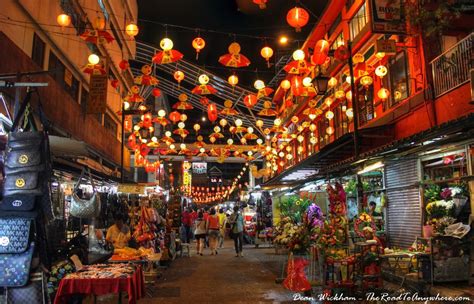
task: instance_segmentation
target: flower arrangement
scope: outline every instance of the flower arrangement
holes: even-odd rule
[[[303,223],[296,223],[289,217],[285,217],[275,229],[274,240],[272,241],[276,244],[281,245],[287,247],[291,251],[295,253],[299,253],[307,251],[311,244],[311,228],[307,221],[303,221]]]
[[[427,204],[426,209],[427,214],[430,219],[438,219],[447,216],[451,215],[453,211],[454,204],[452,200],[447,201],[445,200],[437,200],[431,202]]]
[[[359,217],[354,220],[354,231],[357,235],[362,237],[364,236],[363,229],[365,227],[370,227],[375,231],[377,230],[375,224],[375,223],[370,215],[364,212],[359,215]]]
[[[456,219],[452,217],[446,216],[445,216],[441,218],[434,218],[429,220],[427,224],[432,226],[433,228],[433,232],[434,234],[443,235],[445,234],[445,229],[449,226],[456,222]]]

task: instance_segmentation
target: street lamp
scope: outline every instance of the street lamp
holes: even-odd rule
[[[328,87],[328,82],[330,78],[326,76],[317,76],[313,81],[314,84],[317,89],[317,94],[320,95],[325,95],[327,91]]]

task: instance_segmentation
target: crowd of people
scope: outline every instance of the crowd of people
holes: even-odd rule
[[[223,248],[227,229],[230,230],[228,234],[234,241],[236,257],[242,257],[244,222],[243,216],[239,210],[239,206],[235,206],[232,212],[226,213],[223,208],[218,209],[206,207],[201,209],[186,208],[182,213],[182,227],[181,232],[183,243],[189,243],[194,239],[196,242],[196,254],[202,256],[204,248],[209,247],[211,255],[218,255],[218,248]]]

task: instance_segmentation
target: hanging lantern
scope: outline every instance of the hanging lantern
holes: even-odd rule
[[[188,118],[186,114],[184,114],[184,113],[180,115],[180,120],[183,122],[185,122],[187,119]]]
[[[135,37],[139,32],[138,26],[137,25],[133,23],[129,23],[126,27],[126,34],[131,37]]]
[[[161,96],[161,90],[157,88],[153,88],[155,89],[152,89],[152,94],[154,97],[158,97]]]
[[[89,64],[93,65],[97,65],[100,61],[100,59],[98,55],[94,54],[90,54],[88,57],[88,60]]]
[[[220,125],[224,128],[227,124],[228,123],[226,119],[222,118],[219,122]]]
[[[367,75],[366,75],[362,77],[361,76],[360,83],[366,88],[367,88],[371,85],[373,84],[373,78],[371,76]]]
[[[383,52],[377,52],[375,55],[376,58],[380,60],[384,58],[386,54]]]
[[[377,93],[377,96],[383,101],[384,101],[388,98],[390,94],[389,90],[385,88],[381,88]]]
[[[331,126],[330,126],[326,128],[326,132],[328,135],[332,135],[334,132],[334,128]]]
[[[239,80],[238,75],[237,77],[235,74],[230,76],[229,75],[228,82],[232,87],[234,87],[238,84]]]
[[[100,30],[104,30],[105,26],[106,26],[106,22],[105,19],[100,16],[98,16],[94,21],[95,29]]]
[[[260,9],[265,9],[266,7],[266,3],[269,1],[267,0],[253,0],[253,3],[258,4]]]
[[[280,85],[283,90],[286,91],[291,87],[291,84],[289,80],[286,79],[282,81]]]
[[[334,100],[332,97],[328,97],[326,98],[325,98],[324,102],[328,108],[329,107],[330,107]]]
[[[291,27],[295,28],[296,32],[300,32],[302,27],[303,27],[307,24],[309,20],[309,16],[308,12],[304,9],[300,7],[295,7],[288,11],[286,19],[288,23]]]
[[[360,53],[358,53],[353,56],[353,62],[354,64],[363,63],[365,60],[365,56]]]
[[[178,111],[174,111],[169,114],[169,118],[173,123],[177,123],[176,122],[180,121],[181,115]]]
[[[383,65],[380,65],[375,69],[375,73],[378,77],[383,78],[385,75],[386,77],[387,71],[388,73],[387,67]]]
[[[263,121],[259,119],[259,120],[256,121],[256,126],[260,128],[263,127],[264,123]]]
[[[123,71],[128,69],[129,67],[129,62],[126,60],[121,60],[119,64],[119,68]]]
[[[353,109],[351,108],[347,108],[346,110],[346,114],[349,119],[352,119],[354,115],[353,113]]]
[[[213,103],[209,103],[207,108],[208,116],[209,120],[212,122],[216,121],[218,116],[217,112],[217,108],[215,104]]]
[[[168,51],[172,49],[174,45],[172,40],[168,38],[163,38],[160,42],[160,46],[164,51]]]
[[[71,17],[69,15],[65,14],[61,14],[57,16],[57,23],[62,27],[66,27],[70,25],[71,23]]]
[[[338,80],[334,77],[332,77],[328,80],[328,84],[329,88],[333,88],[334,87],[338,84]]]
[[[201,85],[206,85],[209,81],[209,77],[205,74],[203,74],[199,76],[198,80]]]
[[[338,99],[344,99],[345,97],[345,91],[341,89],[339,91],[338,89],[335,93],[335,98]]]
[[[206,44],[204,39],[200,37],[195,37],[197,38],[193,39],[192,44],[193,47],[196,51],[196,60],[198,60],[199,55],[200,51],[204,48]]]
[[[302,83],[304,87],[308,87],[312,86],[312,81],[311,77],[305,77],[304,79],[303,77]]]
[[[184,78],[185,76],[183,72],[179,70],[177,71],[175,71],[174,76],[173,74],[175,80],[178,82],[178,89],[179,87],[181,82]]]
[[[295,61],[299,61],[304,60],[305,56],[305,52],[303,50],[299,49],[298,49],[293,52],[292,56]]]
[[[333,112],[330,110],[328,110],[325,115],[325,116],[328,120],[332,120],[334,117],[334,112]]]
[[[256,95],[252,94],[250,94],[245,96],[243,102],[247,107],[252,108],[256,105],[258,100],[257,99]]]
[[[266,60],[267,64],[267,67],[270,68],[270,64],[269,60],[273,55],[273,49],[268,46],[266,46],[262,48],[260,53],[262,57]]]
[[[348,49],[345,45],[341,45],[335,50],[334,57],[337,59],[341,61],[344,61],[348,59],[349,57],[349,53]]]
[[[327,40],[322,39],[317,42],[315,46],[313,55],[311,58],[313,64],[320,65],[324,64],[326,60],[328,58],[329,44]]]
[[[299,96],[303,94],[304,88],[302,84],[302,78],[298,76],[293,76],[291,80],[291,88],[292,94],[295,96]]]
[[[266,87],[265,86],[265,85],[263,81],[261,80],[256,80],[254,83],[254,88],[258,90],[260,90]]]

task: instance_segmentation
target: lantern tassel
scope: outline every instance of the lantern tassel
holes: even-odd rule
[[[199,51],[197,51],[196,54],[196,60],[198,60],[199,56]]]
[[[264,3],[260,3],[259,6],[260,9],[265,9],[266,8],[266,4]]]
[[[267,67],[270,68],[270,63],[268,59],[267,60]]]

